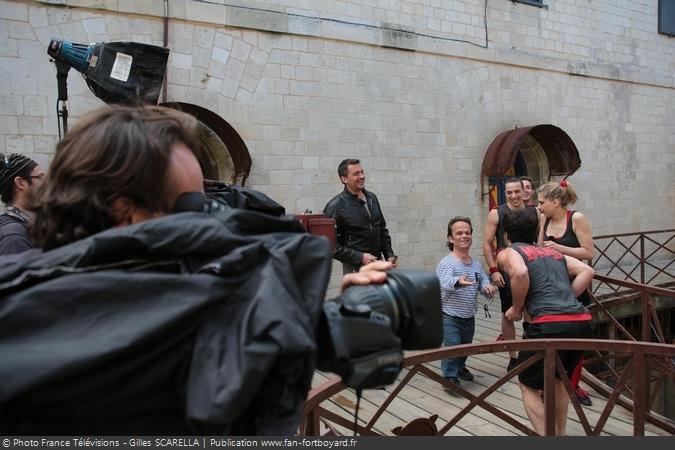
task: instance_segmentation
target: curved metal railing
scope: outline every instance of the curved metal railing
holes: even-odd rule
[[[493,343],[461,345],[420,352],[406,356],[403,369],[407,372],[368,421],[357,425],[357,432],[362,435],[379,435],[374,429],[379,419],[403,389],[417,376],[423,376],[451,390],[470,402],[438,429],[435,435],[444,435],[474,408],[481,408],[497,419],[527,435],[537,434],[532,429],[510,415],[508,410],[490,401],[489,396],[528,367],[543,359],[545,386],[543,393],[546,415],[546,435],[553,435],[555,430],[554,416],[555,406],[554,380],[557,374],[567,387],[575,413],[586,435],[599,435],[603,430],[612,411],[618,405],[632,405],[633,417],[633,435],[645,435],[645,422],[653,423],[667,432],[675,434],[675,423],[650,411],[650,377],[655,371],[675,380],[672,361],[675,356],[675,346],[671,345],[628,341],[569,339],[501,341]],[[619,380],[615,386],[600,416],[592,423],[578,402],[569,385],[569,380],[555,351],[560,349],[604,352],[616,355],[626,355],[630,362],[618,372]],[[524,350],[535,351],[536,354],[483,390],[479,395],[475,395],[461,387],[447,381],[436,369],[428,367],[428,363],[443,359],[489,353]],[[305,403],[303,418],[299,432],[303,435],[320,435],[323,426],[335,434],[336,425],[350,429],[353,425],[351,419],[331,411],[321,404],[346,388],[337,378],[312,389]],[[630,388],[630,400],[622,394]]]
[[[423,376],[444,386],[469,400],[467,405],[438,430],[437,435],[443,435],[474,408],[481,407],[499,420],[528,435],[535,432],[488,400],[490,395],[526,368],[543,358],[547,383],[544,393],[547,415],[547,434],[553,434],[554,393],[549,387],[555,376],[567,381],[565,371],[560,372],[560,362],[555,353],[556,349],[575,349],[596,355],[588,361],[603,363],[612,379],[613,388],[589,373],[584,373],[583,380],[608,399],[605,408],[593,426],[576,400],[576,395],[570,395],[573,407],[586,435],[597,435],[602,432],[613,409],[618,405],[632,412],[634,421],[633,435],[643,435],[645,421],[652,423],[670,433],[675,434],[675,423],[651,411],[658,393],[667,378],[675,380],[675,346],[667,344],[655,306],[655,296],[675,301],[675,290],[650,286],[597,274],[594,279],[609,285],[623,287],[635,293],[620,300],[621,302],[640,302],[641,331],[639,336],[633,336],[612,313],[608,304],[592,294],[594,317],[602,313],[603,320],[610,320],[624,340],[581,340],[577,339],[501,341],[496,343],[474,344],[443,348],[417,353],[405,358],[404,363],[407,373],[384,401],[367,423],[357,425],[358,432],[367,435],[378,434],[374,429],[378,420],[401,391],[414,376]],[[498,380],[477,396],[449,382],[426,364],[446,358],[520,350],[532,350],[538,353]],[[312,390],[306,402],[303,420],[300,430],[300,434],[319,434],[322,422],[330,427],[330,422],[349,428],[353,425],[349,420],[320,405],[345,388],[337,378]]]

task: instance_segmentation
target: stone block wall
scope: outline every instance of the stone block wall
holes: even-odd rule
[[[567,132],[579,149],[583,166],[571,178],[581,197],[576,207],[588,216],[595,234],[672,228],[675,203],[675,81],[675,39],[657,34],[656,0],[546,0],[547,9],[504,1],[462,0],[364,0],[311,2],[291,0],[169,1],[169,33],[168,101],[190,102],[219,114],[240,133],[254,161],[247,185],[271,195],[292,212],[318,210],[341,189],[335,169],[341,159],[361,157],[367,176],[367,187],[379,195],[402,266],[432,269],[443,254],[447,219],[460,214],[474,218],[474,254],[482,261],[481,238],[488,202],[481,194],[480,164],[490,143],[500,132],[517,127],[551,123]],[[47,167],[57,140],[55,71],[46,54],[47,43],[54,37],[80,42],[127,40],[163,45],[163,1],[0,1],[0,152],[25,152]],[[101,104],[73,69],[69,78],[71,122]],[[489,40],[484,47],[486,22]]]

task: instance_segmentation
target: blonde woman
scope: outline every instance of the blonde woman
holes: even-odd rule
[[[590,225],[587,219],[582,213],[569,209],[578,199],[576,192],[569,182],[565,180],[558,182],[547,182],[538,189],[538,208],[542,214],[538,243],[542,246],[552,248],[565,255],[582,260],[591,260],[594,255],[594,248]],[[575,369],[570,381],[576,393],[579,403],[586,406],[591,406],[592,402],[587,392],[579,387],[583,362],[583,358]],[[590,297],[586,291],[577,298],[585,307],[590,303]]]

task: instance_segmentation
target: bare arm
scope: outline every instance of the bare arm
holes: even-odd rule
[[[530,285],[529,274],[527,267],[521,256],[514,250],[509,248],[501,251],[497,257],[497,262],[502,269],[509,275],[510,281],[510,286],[513,302],[513,306],[509,309],[514,313],[510,315],[507,310],[507,318],[510,320],[518,320],[523,310],[527,293]]]
[[[499,218],[497,209],[494,209],[489,212],[486,223],[485,228],[483,244],[484,257],[489,268],[496,267],[497,265],[494,253],[493,244],[496,234],[499,222]],[[504,281],[502,275],[498,272],[494,273],[490,273],[490,278],[497,286],[504,287]]]
[[[544,226],[546,218],[543,214],[540,214],[539,219],[539,231],[538,235],[537,244],[539,245],[543,244],[545,237]]]
[[[581,260],[591,260],[594,256],[594,246],[590,224],[585,216],[581,212],[576,212],[573,216],[573,230],[581,247],[569,250],[575,250],[575,254],[569,254],[569,256],[573,256]]]
[[[592,268],[574,257],[568,256],[566,254],[565,258],[567,266],[568,275],[570,276],[572,288],[575,296],[578,297],[589,287],[595,272]]]

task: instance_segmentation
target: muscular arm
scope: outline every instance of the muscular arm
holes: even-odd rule
[[[498,226],[499,219],[497,209],[494,209],[489,212],[485,227],[483,245],[484,256],[488,267],[495,267],[496,263],[494,253],[493,242],[495,238]]]
[[[578,297],[589,287],[595,272],[592,268],[574,257],[569,256],[565,256],[568,274],[570,276],[572,288],[575,296]]]
[[[495,238],[499,222],[499,218],[497,209],[494,209],[489,212],[486,223],[485,228],[483,246],[484,256],[489,268],[496,267],[497,265],[493,249],[493,242]],[[490,273],[490,280],[497,286],[502,287],[505,285],[502,273],[496,272],[494,273]]]
[[[501,251],[497,257],[497,264],[510,276],[510,285],[513,302],[513,308],[516,313],[521,313],[524,307],[526,296],[530,286],[529,273],[527,267],[521,256],[514,250],[510,248]]]

